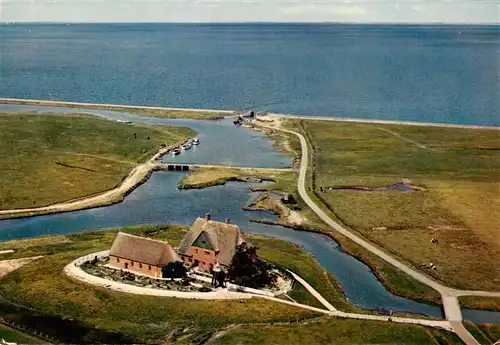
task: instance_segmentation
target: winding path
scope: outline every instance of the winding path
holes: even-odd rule
[[[308,283],[302,278],[293,272],[287,269],[287,270],[293,277],[296,281],[297,281],[314,297],[328,310],[331,312],[337,312],[337,309],[332,305],[319,293]]]
[[[410,324],[416,324],[425,326],[442,328],[450,331],[454,329],[448,321],[413,318],[351,313],[342,312],[338,310],[333,306],[305,280],[290,270],[287,270],[300,284],[326,308],[326,310],[308,305],[290,301],[260,293],[256,293],[251,291],[243,292],[230,291],[227,289],[220,289],[210,292],[187,292],[144,287],[136,286],[95,276],[88,273],[81,269],[81,264],[96,257],[102,258],[109,255],[109,250],[92,253],[76,259],[64,267],[63,272],[70,277],[92,285],[99,286],[121,292],[145,295],[191,299],[214,300],[240,299],[261,298],[280,303],[336,317],[357,319],[362,320],[383,321],[387,321]],[[211,278],[206,278],[208,282]]]
[[[0,210],[0,219],[7,218],[22,217],[73,211],[91,208],[106,205],[120,201],[126,195],[149,177],[150,174],[156,169],[158,169],[156,161],[177,145],[170,145],[170,146],[160,149],[147,161],[134,167],[118,187],[102,193],[93,196],[80,198],[73,200],[40,207],[31,208],[15,209]]]
[[[129,192],[146,179],[153,170],[155,165],[150,162],[146,162],[135,167],[132,170],[119,186],[113,189],[97,195],[66,202],[58,203],[47,206],[33,208],[2,210],[0,212],[0,217],[8,218],[9,217],[21,217],[38,215],[62,212],[66,212],[80,210],[105,205],[119,201]]]
[[[327,306],[317,296],[313,294],[329,311],[318,309],[333,316],[399,322],[414,323],[445,328],[452,330],[468,345],[480,345],[477,341],[466,329],[462,323],[462,315],[457,297],[466,296],[500,297],[500,292],[458,290],[445,286],[424,274],[410,267],[388,254],[383,250],[348,230],[328,216],[308,195],[306,189],[306,177],[309,164],[309,148],[306,140],[303,135],[297,132],[279,127],[262,123],[255,123],[260,126],[293,134],[299,138],[301,145],[301,155],[299,175],[297,187],[299,194],[306,204],[327,224],[335,230],[412,277],[418,281],[431,287],[441,294],[445,314],[447,321],[439,321],[360,314],[346,313],[338,311],[332,306]],[[118,201],[149,176],[154,169],[162,169],[161,165],[154,162],[169,149],[163,149],[146,162],[134,168],[119,187],[95,196],[37,208],[10,210],[0,210],[0,216],[15,217],[60,212],[65,212],[94,207]],[[406,125],[486,129],[500,129],[499,127],[454,125],[450,124],[416,123],[414,122],[352,119],[335,118],[289,116],[282,114],[271,114],[275,116],[285,118],[353,122],[383,124],[402,124]],[[28,103],[32,102],[41,105],[49,105],[56,103],[61,105],[96,106],[106,106],[102,104],[21,100]],[[186,109],[113,105],[107,105],[111,107],[146,109],[183,110],[195,110],[200,111],[200,109]],[[260,297],[306,308],[311,310],[312,307],[269,297],[258,296]],[[12,99],[0,99],[0,101],[21,101]],[[413,141],[412,144],[422,145]],[[205,111],[216,111],[214,110],[201,110]],[[311,289],[315,290],[306,283]]]
[[[388,254],[383,250],[348,230],[328,216],[308,195],[306,189],[306,182],[307,170],[309,166],[309,148],[305,137],[300,133],[277,126],[267,125],[262,123],[258,123],[259,126],[281,131],[295,135],[299,138],[301,145],[301,156],[298,183],[297,185],[299,194],[304,201],[313,211],[319,218],[335,230],[356,243],[399,269],[418,281],[436,290],[441,294],[445,315],[456,334],[468,345],[480,345],[477,341],[466,329],[462,323],[462,315],[457,296],[471,295],[493,297],[500,297],[500,292],[472,291],[458,290],[445,286],[422,273],[415,270]]]

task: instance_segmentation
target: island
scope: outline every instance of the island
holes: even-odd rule
[[[232,260],[221,263],[197,257],[194,267],[183,247],[183,238],[194,228],[169,224],[130,226],[63,235],[0,242],[0,267],[3,263],[4,276],[0,281],[0,301],[5,309],[3,326],[49,342],[192,343],[216,344],[250,341],[263,345],[283,339],[319,344],[345,338],[346,343],[388,341],[422,345],[432,342],[455,344],[493,341],[500,336],[499,324],[464,321],[461,307],[500,311],[500,268],[495,264],[500,255],[497,231],[500,148],[498,128],[390,123],[379,121],[297,117],[268,114],[242,119],[238,125],[265,132],[280,151],[293,157],[294,163],[288,168],[237,167],[214,164],[161,163],[161,156],[197,135],[192,129],[175,126],[160,126],[112,121],[81,114],[39,114],[14,112],[0,115],[1,133],[7,144],[0,151],[8,169],[2,181],[0,216],[5,218],[71,211],[119,202],[157,170],[187,170],[177,187],[182,190],[196,190],[244,182],[256,196],[241,208],[246,211],[267,211],[276,217],[263,219],[256,216],[254,222],[317,233],[334,240],[346,252],[366,264],[389,292],[402,297],[442,307],[445,319],[383,310],[366,310],[349,302],[336,278],[303,248],[279,239],[241,232],[255,250],[248,261],[264,263],[256,272],[276,269],[294,284],[288,291],[276,294],[271,286],[257,287],[263,291],[253,291],[255,278],[232,277],[233,293],[225,286],[214,287],[215,272],[230,271]],[[165,243],[170,260],[152,266],[156,275],[130,270],[130,262],[151,267],[150,263],[112,252],[113,242],[124,236]],[[87,274],[107,275],[121,284],[130,280],[154,289],[173,290],[192,295],[148,295],[113,288],[115,283],[95,285],[68,272],[68,267],[80,267]],[[206,230],[206,236],[188,244],[216,257],[219,246],[213,239],[221,236]],[[49,320],[65,323],[65,331],[47,326]],[[216,226],[234,228],[228,216]],[[179,274],[180,267],[198,276]]]

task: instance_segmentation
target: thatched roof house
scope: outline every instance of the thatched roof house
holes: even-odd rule
[[[161,277],[162,271],[162,267],[166,266],[168,263],[182,260],[167,242],[152,239],[133,235],[121,232],[118,233],[109,252],[110,260],[109,265],[116,268],[125,269],[154,277]]]
[[[237,246],[245,242],[241,232],[238,226],[230,223],[228,218],[225,223],[211,220],[209,215],[205,218],[198,217],[192,225],[190,229],[184,237],[178,249],[178,253],[183,260],[186,266],[197,266],[202,270],[211,271],[217,262],[225,268],[229,266],[236,251]]]

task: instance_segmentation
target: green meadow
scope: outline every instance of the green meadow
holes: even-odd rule
[[[496,265],[500,258],[500,240],[498,225],[500,214],[500,131],[493,129],[472,129],[366,124],[326,121],[305,120],[301,121],[288,121],[286,125],[304,132],[314,151],[314,199],[324,205],[331,215],[348,227],[383,247],[391,253],[448,285],[466,289],[497,290],[500,283],[500,266]],[[359,191],[335,188],[344,187],[388,187],[403,182],[422,189],[410,192],[394,191]],[[375,262],[368,262],[380,277],[391,277]],[[347,241],[337,234],[331,233],[334,237],[352,247]],[[370,257],[368,253],[359,250],[358,256]],[[436,270],[424,268],[431,263],[436,266]],[[402,288],[398,294],[411,296],[411,291],[406,294]],[[398,290],[397,284],[391,287],[391,291]],[[430,243],[433,238],[437,239],[437,243]],[[490,305],[490,309],[499,308]]]
[[[181,127],[153,126],[133,123],[129,124],[106,120],[93,116],[77,114],[67,115],[42,115],[22,113],[0,113],[0,158],[2,162],[0,192],[0,210],[44,206],[96,194],[117,187],[136,164],[144,162],[158,150],[161,145],[171,145],[185,140],[196,133],[190,129]]]

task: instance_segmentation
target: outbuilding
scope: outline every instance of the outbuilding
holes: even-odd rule
[[[133,235],[126,233],[118,232],[110,251],[109,256],[109,266],[119,269],[123,269],[155,278],[162,277],[162,270],[168,263],[178,261],[182,262],[182,260],[167,242],[152,239]]]

